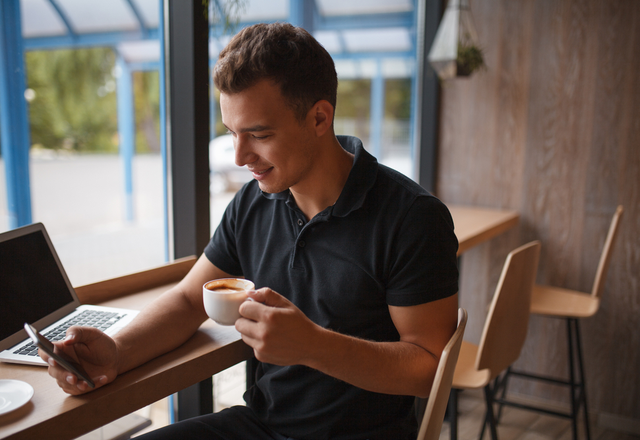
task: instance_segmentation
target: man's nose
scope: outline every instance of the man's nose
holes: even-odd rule
[[[234,139],[235,161],[236,165],[243,166],[256,160],[252,157],[256,156],[252,152],[250,143],[245,136],[238,136]]]

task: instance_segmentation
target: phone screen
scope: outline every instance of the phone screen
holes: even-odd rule
[[[25,322],[24,327],[29,336],[35,344],[55,360],[64,368],[77,376],[88,384],[90,388],[94,388],[95,385],[88,375],[80,365],[62,353],[54,353],[54,345],[47,339],[43,336],[32,326]]]

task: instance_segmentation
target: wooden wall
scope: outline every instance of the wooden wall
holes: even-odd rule
[[[468,79],[456,79],[442,84],[437,196],[449,203],[516,209],[522,214],[520,227],[462,256],[461,303],[471,313],[466,338],[477,343],[505,256],[514,247],[536,238],[543,242],[537,282],[589,291],[611,217],[618,203],[624,205],[625,210],[599,312],[595,317],[581,321],[590,410],[602,419],[612,415],[640,427],[640,178],[640,0],[472,0],[471,8],[488,68]],[[527,343],[517,365],[544,374],[567,375],[565,321],[532,316]],[[530,398],[567,404],[566,391],[517,381],[512,389]]]

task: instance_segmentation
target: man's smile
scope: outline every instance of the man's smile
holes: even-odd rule
[[[268,167],[270,168],[262,169],[249,169],[255,179],[259,181],[265,178],[267,173],[271,171],[274,167]]]

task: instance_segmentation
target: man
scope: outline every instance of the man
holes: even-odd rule
[[[456,327],[457,293],[456,241],[451,218],[445,206],[408,178],[377,163],[356,138],[338,137],[332,131],[338,79],[330,56],[305,30],[285,24],[258,25],[243,29],[221,53],[213,74],[221,95],[222,121],[234,138],[237,165],[249,167],[255,180],[244,186],[229,205],[214,236],[188,276],[141,313],[136,320],[112,339],[93,329],[73,327],[60,347],[80,360],[99,387],[115,379],[117,375],[181,345],[206,319],[201,296],[202,285],[211,279],[243,275],[259,287],[241,307],[235,326],[260,361],[254,386],[244,395],[248,405],[185,421],[151,433],[149,438],[268,439],[414,439],[417,425],[411,409],[414,396],[427,397],[441,351]],[[89,390],[83,382],[53,364],[48,370],[66,392],[77,395]]]

